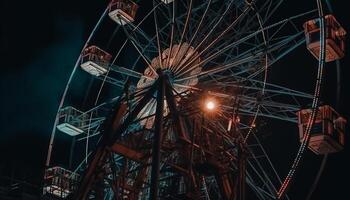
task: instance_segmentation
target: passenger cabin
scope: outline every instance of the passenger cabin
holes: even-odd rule
[[[52,197],[49,199],[61,198],[59,199],[64,199],[66,198],[77,189],[77,186],[80,178],[78,174],[60,167],[53,167],[45,170],[44,181],[43,195],[46,197]]]
[[[132,23],[135,19],[136,13],[138,9],[138,5],[134,2],[130,0],[112,0],[109,6],[109,15],[111,19],[121,25],[126,25],[124,24]]]
[[[111,60],[112,56],[98,47],[93,45],[86,48],[84,50],[82,54],[82,61],[81,65],[82,69],[91,74],[95,76],[99,76],[106,73],[108,70],[108,66]]]
[[[345,40],[346,32],[341,26],[338,22],[333,15],[326,15],[325,18],[325,51],[326,49],[325,62],[329,62],[340,59],[344,56],[345,50]],[[307,47],[313,56],[319,59],[320,43],[320,23],[319,19],[314,19],[304,23],[304,28],[306,39]]]
[[[82,130],[88,121],[88,115],[74,108],[74,107],[69,106],[64,108],[59,111],[59,122],[57,126],[57,129],[64,133],[65,133],[71,136],[76,136],[81,134],[85,131]]]
[[[175,0],[161,0],[163,3],[168,4],[173,2]]]
[[[334,109],[327,105],[319,106],[317,113],[316,118],[311,130],[310,134],[310,138],[308,146],[315,154],[319,155],[331,153],[336,152],[342,150],[345,142],[344,136],[345,132],[346,120],[337,113]],[[307,125],[312,112],[312,109],[305,109],[297,112],[298,120],[299,131],[300,141],[302,142],[305,134]]]

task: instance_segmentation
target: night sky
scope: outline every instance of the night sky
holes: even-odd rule
[[[0,65],[1,73],[0,84],[1,92],[0,101],[1,105],[0,156],[0,176],[10,176],[36,184],[40,183],[47,151],[49,138],[60,98],[71,71],[83,45],[94,25],[107,4],[107,0],[100,1],[84,0],[76,0],[46,1],[42,0],[22,1],[0,0]],[[349,158],[350,154],[349,145],[346,145],[345,150],[339,153],[330,156],[320,183],[315,192],[313,199],[323,200],[338,199],[348,199],[348,181],[350,166]],[[309,187],[321,161],[320,157],[307,153],[306,165],[301,169],[297,176],[291,191],[297,199],[305,198],[305,189]],[[349,92],[350,64],[350,56],[349,55],[341,60],[342,74],[342,89],[340,107],[338,111],[350,120],[350,96]],[[350,21],[347,1],[333,1],[334,11],[338,20],[346,30],[350,32]],[[335,89],[325,85],[325,95],[330,102],[334,102]],[[297,150],[288,155],[283,156],[293,158]],[[330,84],[334,82],[334,75],[328,80]],[[286,127],[280,125],[281,130]],[[347,41],[347,50],[350,45]],[[297,5],[302,6],[302,1]]]

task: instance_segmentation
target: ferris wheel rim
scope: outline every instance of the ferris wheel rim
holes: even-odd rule
[[[263,91],[265,91],[265,87],[267,76],[267,70],[268,66],[267,65],[267,61],[265,64],[265,76],[263,85],[264,83]],[[107,73],[102,83],[103,83],[101,87],[100,86],[100,91],[101,91],[108,75],[109,71],[113,69],[111,69],[109,68]],[[77,66],[77,64],[74,68],[73,72],[72,72],[71,76],[75,76],[74,75],[76,71],[75,70]],[[256,112],[254,118],[256,119],[258,115],[258,108]],[[89,43],[87,42],[91,39],[89,39],[88,40],[84,46],[85,46]],[[116,60],[116,58],[120,55],[118,54],[117,55],[114,60]],[[63,104],[61,105],[59,109],[59,111],[61,107],[62,109]],[[252,128],[253,124],[252,122],[250,128]],[[57,119],[58,113],[57,111],[56,119]],[[120,51],[122,51],[123,48],[122,47]],[[324,65],[324,60],[323,62],[322,60],[323,64],[321,65]],[[67,84],[67,85],[69,89],[69,84]],[[210,1],[208,4],[209,5],[211,1],[211,0]],[[106,10],[104,14],[105,16],[106,12]],[[56,126],[54,126],[54,130],[56,127]],[[266,43],[266,39],[264,42]],[[80,56],[79,58],[78,60],[80,60]],[[57,125],[56,122],[54,123]],[[155,11],[152,12],[155,13]],[[260,24],[261,26],[263,25],[261,24]],[[93,30],[92,34],[94,32]],[[263,33],[265,32],[263,31],[262,31]],[[93,35],[89,36],[92,37],[92,36]],[[125,39],[128,40],[128,39],[129,38]],[[78,64],[79,61],[77,61]],[[158,4],[159,5],[161,2]],[[99,23],[96,25],[97,26]],[[262,26],[261,28],[263,29]],[[160,55],[160,50],[159,53]],[[100,96],[99,94],[98,97]],[[96,102],[98,101],[97,99]],[[153,2],[155,2],[154,0]],[[48,161],[47,163],[49,163]],[[158,45],[159,47],[159,44]],[[266,55],[267,57],[267,54]],[[114,64],[114,61],[113,62]],[[91,118],[90,119],[91,121]]]

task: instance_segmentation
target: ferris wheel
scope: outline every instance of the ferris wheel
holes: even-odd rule
[[[53,128],[48,154],[43,195],[51,199],[220,199],[228,200],[259,199],[290,199],[286,192],[305,152],[309,149],[319,156],[339,151],[343,148],[346,121],[330,105],[320,105],[323,69],[328,62],[336,62],[344,56],[346,32],[336,19],[329,4],[325,5],[319,0],[304,3],[302,7],[296,6],[294,1],[271,0],[143,0],[112,0],[103,13],[83,48],[64,91]],[[275,162],[277,158],[271,158],[272,153],[280,150],[262,136],[258,130],[262,125],[271,126],[277,123],[294,124],[301,145],[294,148],[295,158],[289,163]],[[292,54],[297,55],[296,65],[313,62],[312,71],[308,80],[296,80],[288,74],[293,66],[289,58]],[[91,84],[83,87],[83,91],[71,90],[82,83],[82,77],[91,77]],[[85,100],[72,101],[70,96],[78,96],[86,93]],[[54,145],[63,137],[73,145]],[[290,166],[289,172],[282,174],[279,165]],[[269,137],[274,138],[280,130],[272,133]],[[279,68],[278,74],[270,72],[275,68]],[[295,70],[303,69],[295,65]],[[59,156],[55,152],[66,153]]]

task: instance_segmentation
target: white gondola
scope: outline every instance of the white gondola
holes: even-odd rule
[[[53,167],[51,168],[50,168],[45,171],[44,182],[43,195],[46,196],[54,198],[52,197],[58,197],[62,199],[63,199],[67,198],[70,194],[74,192],[77,186],[78,180],[79,182],[79,176],[78,174],[60,167]]]
[[[316,154],[326,154],[336,152],[342,150],[345,142],[344,136],[345,132],[346,120],[337,113],[334,109],[327,105],[318,108],[316,119],[310,132],[310,138],[308,147]],[[311,109],[304,109],[297,113],[298,117],[299,131],[300,141],[302,142],[304,136],[306,132],[306,128],[312,111]]]
[[[92,75],[97,76],[107,73],[110,60],[112,59],[112,56],[108,53],[104,51],[96,46],[90,46],[86,48],[85,47],[81,60],[81,68]]]
[[[335,18],[333,15],[325,15],[325,43],[326,53],[325,58],[326,56],[325,62],[329,62],[340,59],[344,57],[345,47],[345,40],[346,32]],[[313,56],[319,59],[320,45],[320,26],[319,19],[314,19],[304,23],[304,28],[306,39],[307,47]]]
[[[130,0],[112,0],[109,6],[109,15],[112,20],[121,25],[123,25],[134,22],[136,14],[138,7],[138,5],[134,2]]]
[[[163,3],[168,4],[173,2],[175,0],[161,0]]]
[[[109,64],[112,57],[109,53],[106,52],[96,46],[90,46],[86,48],[85,48],[82,55],[82,61],[81,65],[82,69],[94,76],[99,76],[104,74],[107,73]]]
[[[59,117],[59,122],[57,126],[57,129],[64,133],[65,133],[71,136],[75,136],[79,135],[83,133],[83,126],[87,123],[88,117],[88,115],[74,108],[69,106],[64,108],[60,110]]]

